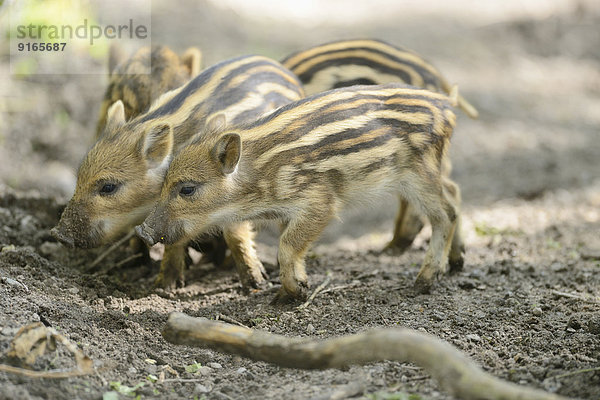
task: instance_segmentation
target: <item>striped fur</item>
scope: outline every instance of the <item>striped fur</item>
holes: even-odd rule
[[[307,95],[339,87],[349,86],[355,84],[383,84],[393,82],[402,82],[441,93],[450,94],[451,87],[438,70],[417,54],[411,51],[376,40],[361,39],[334,42],[318,46],[290,55],[281,62],[297,74],[305,86]],[[401,201],[401,206],[396,223],[393,237],[386,248],[396,253],[402,252],[409,247],[424,225],[423,219],[418,212],[405,201]],[[458,96],[458,106],[472,118],[477,118],[478,111],[462,96]],[[445,159],[443,174],[449,177],[451,170],[450,159]]]
[[[114,46],[110,48],[109,73],[109,82],[101,106],[96,131],[96,139],[100,136],[105,127],[108,108],[119,99],[123,102],[127,121],[147,111],[154,100],[167,91],[177,88],[197,75],[201,68],[201,52],[196,48],[188,48],[181,57],[165,46],[142,47],[129,58],[125,59],[120,49]]]
[[[391,45],[379,40],[362,39],[339,41],[320,45],[291,55],[282,60],[282,64],[288,68],[298,76],[304,85],[307,95],[313,94],[331,89],[360,84],[382,84],[394,82],[400,82],[442,93],[450,94],[451,86],[437,69],[417,54],[409,50]],[[477,118],[478,114],[477,110],[463,98],[459,96],[458,106],[472,118]]]
[[[79,169],[76,190],[54,233],[64,242],[69,242],[79,247],[94,247],[107,242],[142,222],[153,206],[159,194],[165,172],[174,153],[193,136],[201,134],[212,126],[218,126],[212,118],[216,114],[224,114],[228,120],[238,123],[253,119],[282,105],[303,97],[302,85],[293,74],[275,61],[259,56],[246,56],[225,61],[206,69],[186,84],[161,96],[146,113],[127,122],[122,101],[118,101],[108,109],[106,126],[100,138],[85,157]],[[239,247],[232,250],[233,256],[247,260],[246,264],[238,267],[247,269],[244,283],[255,285],[260,281],[260,262],[252,253],[252,235],[247,225],[246,230],[238,227],[224,236]],[[183,280],[184,248],[180,247],[165,255],[158,284],[171,285],[175,279]],[[112,185],[117,188],[113,193],[103,193]],[[168,263],[178,264],[171,268]]]
[[[456,251],[463,246],[459,235],[454,236],[459,210],[456,185],[442,175],[442,167],[456,120],[447,96],[411,86],[390,84],[382,86],[356,86],[321,93],[287,105],[251,123],[229,128],[223,132],[201,140],[194,140],[176,156],[170,166],[163,184],[160,203],[137,231],[149,241],[184,242],[199,233],[239,221],[263,219],[278,219],[284,224],[279,251],[280,274],[283,287],[280,295],[301,298],[306,294],[306,277],[303,258],[308,248],[341,207],[372,200],[377,193],[394,191],[422,211],[430,219],[433,229],[432,241],[417,282],[421,290],[428,290],[436,274],[444,272],[451,242]],[[451,263],[462,262],[462,251],[450,252]],[[188,196],[181,191],[194,188],[194,193]]]

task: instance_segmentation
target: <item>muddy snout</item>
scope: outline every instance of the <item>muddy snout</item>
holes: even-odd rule
[[[85,207],[81,204],[70,201],[67,205],[61,216],[59,223],[55,227],[50,230],[50,234],[61,243],[69,247],[88,248],[97,247],[100,243],[100,237],[97,230],[92,228],[90,221],[89,215]]]
[[[60,230],[59,226],[53,227],[50,231],[51,236],[58,240],[59,242],[68,247],[73,248],[75,247],[74,239],[73,238],[66,235]]]
[[[148,226],[145,222],[135,227],[135,231],[138,237],[140,237],[148,246],[152,246],[158,242],[159,240],[153,228]]]

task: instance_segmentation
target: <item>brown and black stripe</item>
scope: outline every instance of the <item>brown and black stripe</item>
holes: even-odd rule
[[[304,94],[301,84],[295,75],[275,61],[261,56],[243,56],[222,62],[206,69],[195,78],[179,88],[166,93],[153,104],[148,112],[130,121],[125,129],[138,129],[142,126],[152,126],[158,123],[168,123],[173,127],[176,147],[182,144],[193,135],[200,133],[210,117],[215,114],[224,114],[228,124],[236,125],[255,119],[276,108],[302,98]]]
[[[257,161],[259,165],[273,154],[282,154],[288,151],[296,154],[300,152],[309,154],[318,149],[320,154],[330,144],[345,142],[344,151],[352,153],[352,143],[365,147],[372,146],[393,136],[405,137],[408,143],[417,151],[442,139],[449,139],[455,123],[455,117],[447,96],[412,86],[395,84],[373,86],[356,86],[323,92],[289,104],[253,122],[242,126],[240,130],[245,142],[249,145],[255,142],[266,150]],[[376,135],[370,140],[370,133],[381,128],[389,132],[385,135]]]
[[[359,85],[384,84],[394,82],[400,82],[442,93],[450,94],[451,86],[436,68],[416,53],[412,51],[377,40],[364,39],[340,41],[324,44],[290,55],[283,60],[282,64],[296,74],[304,84],[305,91],[308,95],[336,88]],[[459,96],[457,105],[472,118],[477,118],[478,114],[477,110],[463,98]]]
[[[243,141],[243,163],[261,175],[276,177],[277,184],[269,183],[262,189],[269,191],[287,187],[286,193],[290,194],[311,184],[317,176],[324,176],[335,185],[341,188],[343,180],[372,178],[383,182],[387,179],[384,175],[392,168],[396,171],[414,164],[414,158],[422,159],[439,173],[444,155],[455,124],[455,116],[445,95],[410,86],[398,84],[389,84],[380,86],[354,86],[321,93],[287,105],[252,123],[230,130],[240,134]]]

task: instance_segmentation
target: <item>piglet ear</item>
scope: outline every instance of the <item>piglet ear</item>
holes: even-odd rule
[[[241,146],[241,137],[236,133],[227,133],[221,137],[215,145],[212,151],[212,157],[219,167],[224,175],[231,174],[236,168],[240,160],[242,147]]]
[[[181,57],[182,64],[186,67],[190,78],[194,78],[195,76],[199,74],[202,66],[202,53],[198,48],[194,47],[189,47],[184,53]]]
[[[143,158],[148,162],[150,167],[152,168],[160,166],[171,154],[173,147],[173,143],[174,139],[171,125],[167,123],[160,123],[148,129],[140,140],[139,145]]]
[[[205,136],[221,132],[225,129],[226,125],[226,118],[223,113],[219,113],[211,118],[207,121],[204,128],[204,132]]]
[[[125,114],[123,102],[119,100],[114,103],[108,108],[107,115],[106,126],[112,129],[119,127],[125,123]]]

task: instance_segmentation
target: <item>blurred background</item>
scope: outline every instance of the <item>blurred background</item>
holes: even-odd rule
[[[417,1],[381,0],[359,1],[329,0],[296,1],[288,0],[155,0],[150,3],[152,44],[166,44],[180,53],[190,45],[202,49],[204,66],[242,54],[261,54],[277,59],[314,45],[345,38],[375,38],[416,51],[438,68],[480,112],[480,119],[473,121],[460,112],[452,144],[453,176],[461,186],[466,209],[475,210],[505,199],[535,200],[550,192],[565,193],[586,189],[594,199],[599,199],[600,156],[600,3],[596,0],[563,0]],[[107,46],[68,60],[79,74],[41,75],[24,67],[17,76],[10,73],[8,9],[11,3],[5,1],[0,8],[1,41],[0,46],[0,183],[21,190],[35,189],[45,195],[68,199],[74,188],[78,163],[92,143],[98,110],[108,79],[107,74],[85,74],[93,70],[107,70]],[[390,230],[394,206],[387,211],[357,214],[352,212],[343,218],[353,220],[359,228],[352,234],[358,237],[379,221],[389,221],[383,228]],[[94,2],[94,7],[80,12],[123,13],[115,2]],[[43,0],[46,6],[61,0]]]

